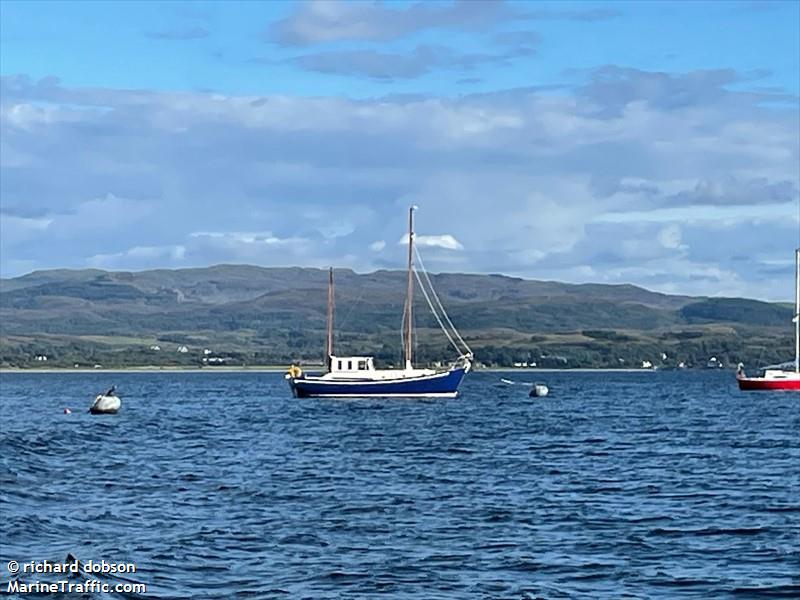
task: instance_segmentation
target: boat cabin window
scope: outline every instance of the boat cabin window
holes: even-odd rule
[[[340,358],[332,357],[331,364],[331,370],[333,371],[346,373],[356,371],[360,372],[365,371],[370,371],[374,370],[373,358],[369,357],[356,357]]]

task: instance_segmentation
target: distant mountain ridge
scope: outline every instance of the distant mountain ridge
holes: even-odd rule
[[[0,280],[0,330],[4,350],[15,354],[22,345],[40,343],[82,345],[86,336],[121,337],[158,340],[164,337],[201,335],[208,340],[236,337],[243,351],[257,353],[259,348],[276,350],[273,359],[312,356],[324,330],[327,270],[312,268],[274,268],[245,265],[218,265],[202,268],[132,272],[112,272],[95,269],[38,271],[19,277]],[[576,284],[528,280],[500,275],[445,273],[430,275],[435,288],[461,332],[474,339],[476,347],[517,347],[533,335],[557,336],[542,343],[547,344],[583,330],[613,330],[641,332],[642,339],[686,328],[741,337],[770,335],[774,337],[788,332],[793,310],[785,305],[738,298],[711,298],[668,295],[630,285]],[[335,269],[337,335],[355,349],[360,339],[368,347],[384,347],[397,340],[404,298],[405,272],[383,270],[360,275],[348,269]],[[436,326],[419,296],[415,323],[424,330]],[[574,343],[599,348],[597,339],[583,336]],[[613,344],[614,336],[605,336],[603,344]],[[235,342],[230,344],[229,352],[237,351]]]

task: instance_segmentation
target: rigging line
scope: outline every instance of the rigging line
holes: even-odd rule
[[[447,327],[444,324],[438,313],[436,308],[429,297],[425,286],[417,271],[415,269],[415,274],[431,311],[434,315],[440,327],[459,354],[463,354],[463,349],[456,343]],[[460,337],[449,319],[440,302],[439,303],[440,308],[445,319],[450,323],[450,327],[455,335],[460,339]],[[467,352],[471,352],[468,346],[461,340],[462,343]],[[428,283],[432,294],[435,294],[434,290],[429,280]]]
[[[462,353],[462,349],[458,346],[444,325],[430,299],[421,279],[420,278],[418,272],[413,270],[425,298],[437,322],[451,344],[460,355]]]
[[[432,294],[436,301],[445,319],[451,328],[456,337],[461,343],[467,351],[470,355],[472,352],[468,345],[460,335],[457,329],[452,322],[449,317],[435,290],[435,289],[425,268],[421,256],[417,250],[416,255],[429,286]]]
[[[355,301],[350,303],[350,307],[344,318],[339,321],[338,325],[338,329],[342,329],[349,320],[353,312],[356,307],[360,302],[363,297],[366,288],[366,284],[361,286],[359,294]]]
[[[431,292],[443,314],[444,318],[452,329],[456,337],[461,343],[467,351],[468,353],[473,354],[469,346],[464,340],[450,319],[439,298],[431,281],[423,262],[420,253],[415,246],[415,251],[417,259],[430,288]]]
[[[440,327],[445,334],[447,338],[459,354],[461,354],[462,350],[456,343],[444,325],[430,299],[417,270],[415,268],[414,273],[416,277],[425,298],[430,308]]]

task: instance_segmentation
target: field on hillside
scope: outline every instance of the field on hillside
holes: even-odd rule
[[[44,271],[0,281],[0,365],[7,367],[155,366],[253,365],[321,362],[324,340],[327,274],[324,270],[223,265],[201,269],[159,270],[136,273],[83,270]],[[790,305],[735,298],[696,298],[661,294],[628,285],[619,286],[531,281],[496,275],[440,274],[431,278],[452,319],[474,351],[478,361],[488,366],[510,366],[520,362],[545,367],[638,367],[647,362],[659,367],[705,366],[712,357],[730,367],[741,361],[750,366],[786,360],[793,352]],[[373,354],[382,365],[400,364],[400,335],[405,273],[391,270],[360,275],[348,270],[336,270],[336,353]],[[419,363],[434,363],[454,355],[419,294],[415,301],[416,356]]]

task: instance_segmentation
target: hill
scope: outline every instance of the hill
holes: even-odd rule
[[[100,364],[111,367],[146,364],[202,364],[202,357],[215,356],[232,364],[259,364],[319,360],[324,336],[327,271],[313,268],[266,268],[244,265],[219,265],[205,268],[132,272],[109,272],[95,269],[38,271],[18,278],[0,280],[0,364],[11,366],[42,366],[35,356],[48,356],[47,365]],[[551,366],[635,366],[646,360],[668,366],[683,362],[702,365],[714,354],[728,363],[742,361],[749,364],[782,360],[791,354],[791,307],[748,299],[698,298],[661,294],[630,285],[573,284],[526,280],[507,276],[445,273],[430,276],[453,320],[472,345],[478,359],[486,364],[509,365],[514,362],[534,362]],[[399,336],[405,279],[402,271],[379,271],[362,275],[342,268],[335,271],[337,351],[374,354],[385,363],[399,362]],[[417,349],[420,360],[433,360],[450,355],[421,297],[416,298]],[[188,352],[179,354],[176,347],[186,345]]]

